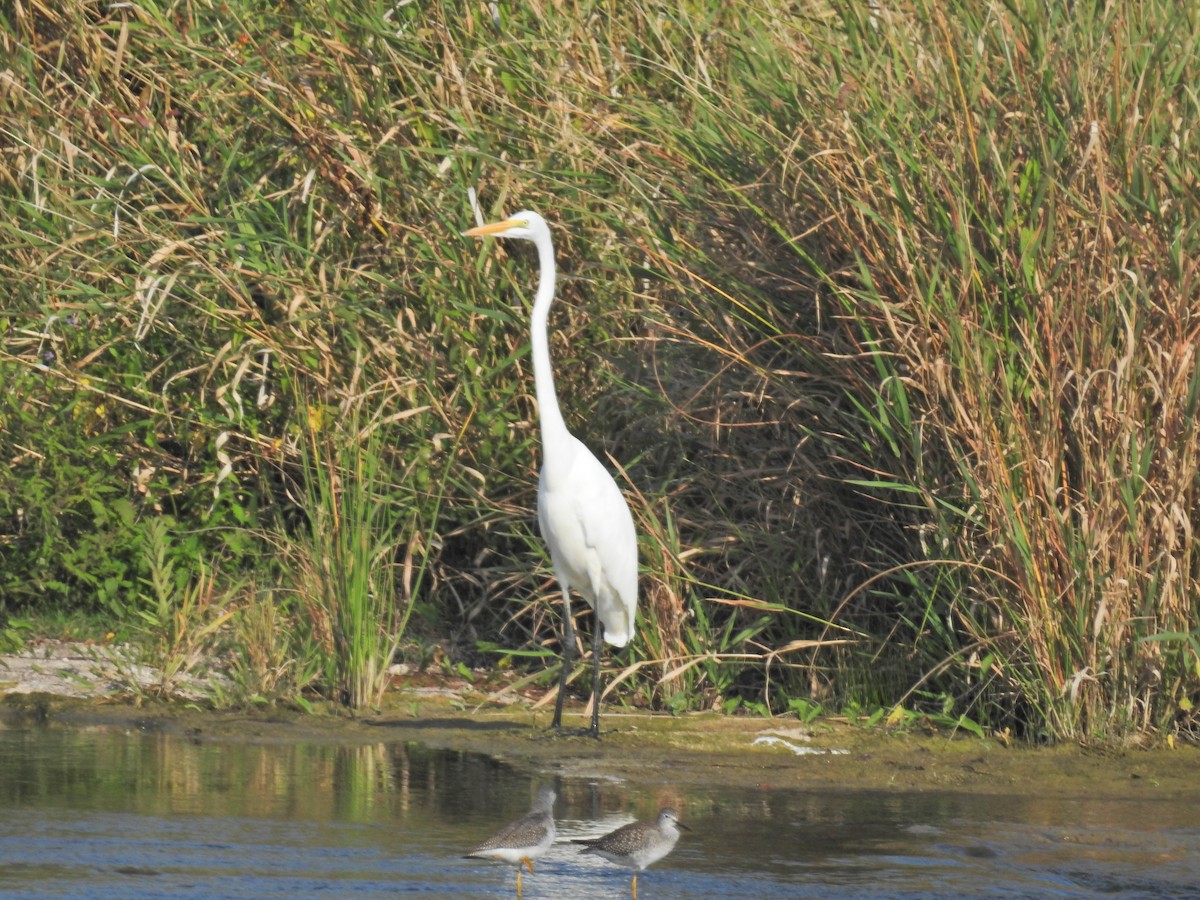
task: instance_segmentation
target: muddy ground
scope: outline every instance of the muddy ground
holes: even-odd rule
[[[1200,750],[1190,745],[1167,749],[1091,749],[1074,745],[1034,747],[957,734],[864,728],[833,717],[805,726],[792,717],[768,719],[704,713],[675,716],[631,713],[609,708],[602,713],[602,740],[548,732],[549,711],[526,697],[489,693],[463,681],[403,685],[388,694],[386,709],[355,717],[331,705],[310,713],[275,707],[215,712],[184,702],[133,701],[119,689],[129,674],[98,658],[94,648],[44,642],[19,655],[0,657],[0,726],[34,722],[49,727],[116,727],[179,732],[195,740],[274,742],[418,742],[429,746],[483,753],[521,767],[564,776],[596,777],[825,790],[949,790],[988,794],[1132,798],[1200,802]],[[570,709],[570,725],[586,725],[582,703]]]

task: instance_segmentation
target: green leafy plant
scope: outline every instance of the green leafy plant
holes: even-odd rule
[[[358,413],[361,406],[355,402],[346,421],[333,420],[307,432],[303,479],[309,528],[297,544],[303,565],[305,593],[322,617],[321,629],[328,628],[327,684],[334,686],[339,701],[354,709],[377,703],[387,681],[387,670],[411,611],[398,603],[396,555],[405,511],[388,494],[388,485],[381,473],[378,432],[363,429]]]
[[[155,697],[200,696],[219,690],[219,681],[224,677],[215,664],[220,644],[219,636],[235,612],[229,603],[235,588],[220,586],[211,568],[203,560],[181,552],[173,534],[175,522],[165,515],[141,522],[146,572],[132,625],[136,636],[133,646],[109,648],[99,655],[116,667],[126,685],[137,697],[147,693]]]
[[[788,702],[789,711],[796,715],[799,720],[805,724],[810,724],[816,720],[823,712],[823,708],[819,703],[803,698],[794,698]]]

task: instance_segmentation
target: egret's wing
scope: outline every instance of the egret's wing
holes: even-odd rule
[[[606,474],[605,486],[598,504],[581,511],[586,541],[598,556],[607,590],[597,592],[598,613],[605,624],[605,640],[616,646],[625,646],[632,636],[637,603],[638,557],[636,532],[628,505],[614,481]]]
[[[569,442],[546,460],[539,483],[539,522],[560,581],[574,589],[594,608],[605,627],[605,640],[616,646],[625,646],[632,636],[637,600],[637,541],[632,516],[624,498],[611,475],[581,442],[568,435]]]

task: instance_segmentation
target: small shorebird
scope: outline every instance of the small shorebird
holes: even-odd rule
[[[545,854],[553,843],[556,835],[556,828],[553,816],[553,806],[556,799],[556,792],[550,786],[542,786],[529,814],[511,823],[467,854],[465,858],[496,859],[517,865],[517,896],[521,897],[522,885],[522,866],[527,867],[531,875],[535,871],[533,861]]]
[[[678,821],[677,811],[670,807],[661,809],[655,821],[638,821],[625,825],[602,837],[593,839],[577,839],[575,843],[586,844],[581,853],[595,853],[616,864],[634,869],[631,885],[632,900],[637,898],[637,874],[671,852],[680,836],[679,829],[691,830]]]

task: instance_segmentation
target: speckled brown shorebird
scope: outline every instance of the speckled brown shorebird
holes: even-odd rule
[[[517,865],[517,896],[521,897],[522,885],[522,866],[527,867],[531,875],[535,871],[533,861],[545,854],[553,843],[556,835],[556,828],[553,816],[553,806],[556,799],[556,792],[550,786],[542,786],[529,814],[511,823],[467,854],[466,858],[496,859]]]
[[[616,864],[634,869],[631,885],[631,897],[637,899],[637,874],[671,852],[680,836],[679,829],[691,830],[678,821],[678,814],[674,808],[662,808],[655,821],[638,821],[625,825],[602,837],[594,839],[577,839],[575,843],[586,844],[581,853],[595,853]]]

